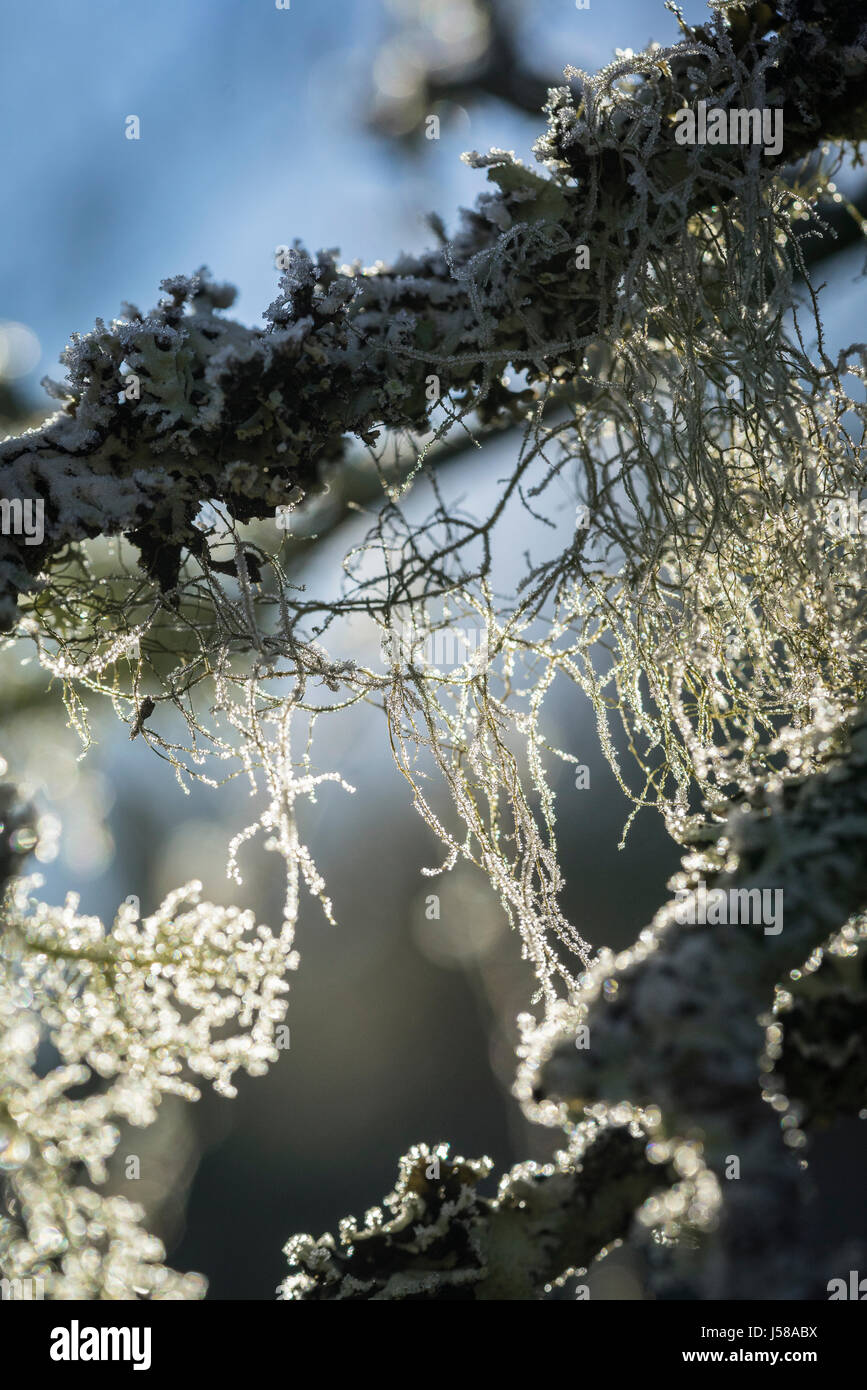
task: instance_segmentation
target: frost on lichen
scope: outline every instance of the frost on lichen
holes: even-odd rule
[[[117,1125],[150,1126],[165,1094],[196,1100],[201,1078],[222,1095],[233,1096],[238,1071],[260,1077],[278,1057],[277,1032],[286,1011],[287,972],[297,965],[290,939],[255,923],[251,913],[202,903],[197,882],[169,895],[154,915],[139,920],[134,906],[123,904],[110,931],[97,918],[79,915],[73,895],[61,909],[29,899],[30,881],[19,879],[5,906],[0,945],[0,1169],[7,1183],[6,1207],[0,1218],[0,1265],[9,1279],[39,1279],[46,1298],[201,1298],[206,1284],[200,1275],[179,1275],[166,1267],[161,1242],[142,1229],[142,1209],[125,1198],[100,1193],[121,1135]]]
[[[285,1247],[291,1272],[277,1292],[284,1301],[477,1301],[533,1299],[580,1272],[610,1242],[616,1242],[629,1228],[633,1211],[657,1184],[660,1175],[645,1162],[638,1117],[633,1123],[593,1126],[593,1148],[575,1143],[547,1164],[523,1163],[503,1175],[491,1196],[480,1190],[493,1169],[491,1159],[470,1160],[450,1155],[449,1144],[416,1145],[400,1159],[398,1185],[384,1200],[386,1212],[377,1206],[366,1212],[363,1227],[352,1217],[341,1222],[338,1237],[297,1235]],[[605,1197],[599,1200],[599,1180],[605,1175]]]
[[[246,330],[220,317],[231,296],[204,276],[174,277],[154,315],[134,312],[72,345],[68,413],[36,444],[25,436],[2,447],[9,468],[50,489],[49,587],[24,600],[21,629],[35,639],[44,665],[63,681],[76,720],[87,689],[105,692],[128,723],[181,767],[204,776],[207,760],[258,778],[269,799],[261,824],[318,893],[320,886],[292,827],[296,794],[316,789],[309,742],[319,715],[365,699],[385,707],[392,747],[450,867],[463,855],[494,884],[549,1005],[591,959],[581,927],[562,915],[550,759],[566,755],[546,746],[542,704],[555,679],[570,681],[591,699],[604,752],[634,806],[658,805],[678,841],[697,831],[713,805],[749,795],[769,773],[815,767],[801,732],[849,708],[865,695],[861,529],[828,524],[861,485],[865,350],[854,344],[832,361],[824,350],[815,298],[796,285],[803,266],[799,234],[833,186],[833,165],[805,164],[790,178],[758,147],[677,145],[675,112],[698,99],[753,108],[784,104],[790,157],[815,142],[820,116],[808,108],[786,34],[745,38],[720,20],[674,46],[621,56],[596,76],[572,70],[550,97],[537,174],[504,150],[469,158],[494,184],[441,249],[386,269],[340,266],[336,253],[291,251],[263,330]],[[246,523],[323,486],[326,467],[344,454],[349,433],[367,448],[387,490],[365,545],[346,556],[342,591],[319,599],[292,585],[283,554]],[[423,472],[445,433],[519,420],[524,437],[516,465],[492,514],[474,519],[439,504],[421,525],[404,515],[394,431],[408,431]],[[564,492],[580,522],[563,551],[533,562],[510,601],[494,594],[491,557],[495,530],[511,498],[548,522],[562,519]],[[463,624],[484,634],[485,660],[446,672],[413,659],[419,644]],[[361,612],[392,640],[385,671],[349,660],[327,631]],[[122,534],[142,553],[147,580],[123,541],[117,562],[57,549],[77,526]],[[834,89],[843,98],[866,61],[858,45],[829,30],[821,52],[832,65],[838,39],[847,43]],[[105,439],[90,464],[45,462],[57,429],[85,454],[89,437]],[[447,823],[424,786],[429,759],[438,766],[455,808]],[[270,729],[286,740],[291,721],[305,750],[289,776],[290,755],[269,753]],[[115,399],[126,367],[142,382],[140,402]],[[170,704],[185,717],[189,739],[168,737]],[[637,777],[616,751],[615,722],[636,761]],[[149,452],[147,467],[129,446],[133,421]]]
[[[383,1201],[390,1215],[377,1207],[367,1211],[362,1229],[349,1217],[340,1227],[339,1245],[330,1234],[316,1240],[309,1236],[294,1236],[285,1249],[293,1273],[283,1283],[277,1293],[285,1301],[309,1300],[320,1289],[320,1296],[342,1299],[404,1300],[435,1296],[461,1298],[463,1288],[480,1279],[484,1265],[480,1233],[483,1209],[475,1190],[477,1183],[491,1172],[492,1161],[450,1158],[448,1144],[430,1148],[418,1144],[401,1160],[398,1185]]]
[[[46,543],[29,549],[0,541],[1,616],[63,686],[71,721],[88,740],[87,700],[97,694],[185,780],[247,776],[261,804],[232,844],[228,871],[239,875],[238,851],[258,831],[286,863],[283,945],[292,939],[302,885],[331,913],[327,890],[300,833],[299,806],[340,774],[318,762],[320,722],[361,701],[373,704],[416,807],[443,847],[434,875],[467,860],[489,879],[521,941],[545,1013],[532,1027],[556,1029],[597,967],[581,926],[564,915],[552,767],[575,758],[548,742],[545,701],[555,684],[580,690],[592,703],[603,751],[634,808],[657,806],[678,843],[708,845],[734,806],[752,804],[765,787],[819,772],[838,733],[866,697],[862,527],[841,523],[862,489],[867,347],[857,343],[830,357],[803,253],[845,153],[807,158],[823,138],[858,136],[867,52],[855,20],[796,5],[741,7],[719,1],[711,25],[684,30],[680,45],[624,54],[595,76],[569,68],[548,101],[536,172],[502,149],[467,158],[492,184],[450,239],[436,220],[437,249],[365,269],[293,248],[262,328],[247,329],[221,316],[233,296],[202,273],[164,281],[165,297],[150,315],[131,309],[69,348],[63,410],[40,430],[0,444],[0,488],[46,499]],[[383,486],[364,541],[349,551],[327,594],[298,585],[291,547],[255,523],[317,500],[359,455]],[[434,469],[439,445],[517,424],[521,442],[497,503],[481,518],[443,500]],[[782,108],[787,141],[779,159],[756,146],[680,146],[674,137],[677,112],[700,101],[743,109]],[[544,557],[530,558],[513,593],[498,592],[492,557],[508,507],[569,534]],[[475,657],[458,663],[429,658],[458,629],[481,637]],[[364,661],[346,640],[365,621],[382,641],[383,662]],[[418,477],[435,498],[425,519],[409,515],[403,492]],[[196,1057],[221,1079],[230,1060],[212,1044]],[[331,1257],[303,1247],[299,1261]]]

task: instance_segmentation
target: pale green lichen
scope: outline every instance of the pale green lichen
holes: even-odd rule
[[[165,299],[146,317],[133,308],[69,347],[63,410],[41,429],[0,445],[2,491],[45,499],[46,544],[29,549],[2,538],[2,618],[63,684],[72,720],[87,737],[85,697],[101,693],[141,738],[169,758],[180,778],[242,772],[264,795],[264,809],[235,839],[230,858],[260,829],[287,865],[282,951],[291,937],[303,885],[331,912],[327,891],[298,829],[297,804],[340,775],[316,769],[311,745],[319,720],[363,699],[383,707],[391,749],[445,855],[437,873],[465,858],[489,878],[521,940],[544,1003],[544,1043],[563,1038],[608,970],[562,910],[551,759],[571,756],[546,744],[544,702],[556,679],[570,681],[591,699],[604,752],[634,806],[658,805],[677,841],[700,845],[706,871],[727,872],[710,840],[732,808],[819,772],[867,691],[864,657],[864,535],[828,523],[863,482],[865,347],[827,356],[798,236],[829,194],[834,166],[801,168],[792,178],[757,149],[678,146],[674,115],[697,100],[784,108],[787,161],[809,153],[822,136],[860,130],[867,53],[857,17],[786,0],[779,9],[718,3],[714,24],[685,32],[682,44],[620,57],[595,77],[572,70],[551,94],[537,153],[547,177],[500,150],[470,158],[494,186],[436,250],[383,267],[341,266],[335,252],[291,251],[263,329],[247,329],[221,316],[233,295],[201,273],[164,281]],[[386,490],[363,546],[345,556],[343,588],[322,598],[293,586],[282,551],[249,525],[322,490],[352,437],[364,444]],[[502,499],[478,522],[439,503],[421,524],[404,514],[401,491],[453,427],[471,431],[519,423],[524,437]],[[515,594],[497,597],[492,577],[492,540],[510,498],[547,520],[559,519],[562,481],[586,518],[561,551],[530,565]],[[597,1091],[576,1082],[573,1101],[661,1107],[674,1124],[678,1077],[637,1076],[630,1051],[613,1035]],[[420,1287],[406,1270],[350,1276],[340,1295],[388,1297],[484,1283],[492,1275],[468,1227],[470,1260]],[[237,1062],[258,1069],[272,1058],[267,1035],[226,1055],[205,1028],[200,1050],[181,1049],[187,1063],[221,1081]],[[432,636],[467,625],[484,635],[484,660],[443,671],[417,654]],[[302,1271],[290,1297],[344,1279],[331,1244],[305,1239],[291,1250]],[[362,613],[389,644],[386,663],[364,665],[337,646],[341,621]],[[431,1240],[479,1209],[459,1173],[454,1193],[437,1197]],[[57,1013],[64,980],[50,966],[45,1018],[81,1064],[101,1068]],[[22,918],[7,938],[18,972],[46,953]],[[202,919],[208,949],[232,972],[210,927],[258,971],[215,908]],[[111,1024],[149,1076],[146,1117],[171,1076]],[[673,1199],[689,1214],[711,1207],[704,1168]],[[655,935],[623,967],[624,982],[654,977]],[[42,1254],[25,1233],[6,1240],[13,1269],[35,1268]],[[731,1064],[744,1080],[752,1020],[741,1010]],[[417,1194],[398,1192],[387,1239],[406,1232]],[[426,783],[432,760],[451,796],[452,811],[441,813]],[[621,724],[639,770],[636,785],[617,751],[611,721]],[[74,911],[38,909],[53,934],[71,927]],[[187,737],[169,735],[159,716],[169,705],[186,720]],[[99,536],[125,537],[116,557],[82,542]],[[126,374],[139,378],[139,400],[121,397]],[[392,465],[407,435],[415,466]],[[222,541],[201,517],[205,503],[224,530]],[[261,1013],[275,1004],[276,958]],[[7,1109],[18,1131],[22,1109],[16,1091]],[[411,1255],[429,1254],[425,1224]],[[59,1278],[82,1279],[75,1260]],[[734,981],[745,970],[725,952]],[[686,970],[673,994],[688,994]]]

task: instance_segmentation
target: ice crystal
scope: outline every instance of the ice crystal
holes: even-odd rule
[[[79,915],[74,894],[59,908],[30,899],[31,880],[18,879],[7,903],[0,943],[0,1168],[7,1181],[6,1212],[0,1218],[0,1262],[7,1277],[42,1279],[45,1296],[64,1299],[149,1297],[178,1298],[201,1297],[205,1282],[199,1275],[179,1275],[165,1267],[162,1244],[141,1227],[142,1209],[124,1198],[99,1193],[124,1120],[135,1127],[152,1124],[164,1094],[197,1099],[200,1078],[222,1095],[233,1096],[238,1071],[259,1077],[279,1055],[275,1034],[286,1012],[287,973],[298,964],[288,931],[276,935],[244,911],[203,903],[198,882],[170,894],[154,914],[139,920],[134,906],[123,903],[110,930],[97,918]],[[46,1070],[46,1047],[57,1061]]]
[[[495,185],[438,258],[349,273],[331,252],[290,251],[264,336],[245,339],[216,316],[230,294],[199,275],[166,281],[164,307],[78,342],[68,353],[75,391],[86,392],[97,352],[112,352],[146,373],[159,439],[195,455],[198,435],[220,419],[229,368],[292,349],[326,373],[316,392],[362,364],[382,372],[380,414],[415,419],[423,369],[441,377],[440,422],[417,454],[416,470],[427,471],[436,439],[491,419],[523,418],[524,443],[501,500],[487,518],[464,517],[443,503],[422,523],[410,522],[367,412],[359,432],[382,476],[386,499],[363,547],[347,555],[342,593],[318,599],[294,588],[277,553],[241,524],[284,496],[298,452],[277,387],[236,434],[261,443],[273,431],[276,472],[242,459],[227,465],[218,535],[186,533],[187,562],[172,558],[168,598],[129,569],[97,575],[80,554],[52,569],[51,591],[25,618],[47,668],[64,682],[72,716],[85,731],[84,691],[97,689],[183,776],[217,760],[260,780],[268,805],[256,822],[289,865],[287,917],[294,915],[299,874],[324,901],[324,889],[296,833],[295,800],[317,788],[310,743],[318,716],[363,699],[384,707],[392,746],[418,809],[444,846],[446,871],[462,856],[482,869],[496,889],[549,1006],[591,958],[581,927],[562,915],[550,759],[566,756],[546,744],[542,705],[555,679],[571,681],[593,704],[603,751],[634,807],[657,805],[678,841],[697,831],[715,803],[745,797],[771,773],[811,769],[810,732],[821,709],[848,709],[865,695],[861,530],[829,526],[830,512],[859,488],[863,469],[865,348],[854,344],[832,361],[824,349],[816,298],[797,286],[803,263],[798,221],[826,195],[834,166],[805,165],[789,183],[775,165],[735,146],[686,150],[672,143],[674,100],[722,99],[760,108],[776,100],[775,38],[742,58],[725,27],[687,33],[680,46],[623,54],[596,76],[570,69],[548,102],[548,129],[536,147],[548,179],[501,149],[469,158]],[[564,486],[586,518],[563,551],[531,565],[511,602],[493,596],[491,555],[494,533],[510,498],[549,522],[562,517]],[[419,646],[442,629],[467,623],[484,635],[485,660],[446,672],[416,659]],[[351,661],[325,634],[363,612],[393,641],[387,671]],[[199,356],[220,392],[196,407],[185,364]],[[428,759],[438,767],[455,809],[447,822],[424,786]],[[575,244],[591,246],[594,271],[585,283],[573,265]],[[168,705],[184,715],[190,741],[169,737]],[[524,374],[520,391],[504,391],[499,374],[509,363]],[[616,749],[615,720],[638,766],[637,780]],[[306,749],[290,773],[289,724]],[[532,265],[544,263],[544,294],[532,293]],[[146,696],[156,709],[149,723],[138,719]],[[148,562],[167,584],[159,551]]]
[[[544,1006],[539,1035],[555,1037],[580,990],[615,994],[619,983],[562,909],[552,765],[572,756],[548,742],[544,702],[554,684],[570,683],[591,701],[604,753],[635,810],[655,805],[680,844],[703,843],[728,813],[767,786],[815,772],[866,690],[862,529],[830,524],[863,482],[867,347],[855,343],[831,358],[804,259],[803,219],[818,217],[843,154],[809,161],[821,120],[798,64],[817,62],[837,98],[862,82],[867,55],[841,17],[777,33],[757,6],[753,39],[736,6],[719,0],[714,22],[672,47],[622,52],[596,76],[570,69],[549,96],[536,173],[505,150],[467,156],[493,186],[436,251],[365,269],[293,248],[260,330],[219,317],[233,296],[202,273],[164,281],[166,297],[149,316],[134,310],[70,345],[65,408],[40,435],[0,446],[8,486],[49,495],[44,580],[10,541],[0,556],[4,622],[21,596],[18,632],[63,686],[71,721],[88,740],[87,699],[96,693],[186,781],[248,776],[261,806],[230,847],[230,873],[246,840],[260,832],[286,863],[285,916],[279,938],[239,916],[177,897],[139,928],[122,915],[111,933],[67,908],[17,908],[2,943],[5,993],[31,1015],[7,1105],[10,1152],[29,1155],[16,1182],[33,1221],[42,1219],[29,1163],[86,1164],[97,1182],[110,1147],[110,1114],[148,1122],[163,1091],[192,1096],[191,1071],[228,1093],[238,1067],[255,1074],[269,1064],[302,885],[331,913],[329,894],[301,834],[298,805],[341,776],[316,761],[319,722],[362,700],[382,709],[384,733],[420,814],[443,847],[434,875],[465,859],[488,878],[518,933]],[[383,492],[364,541],[345,555],[340,585],[319,596],[299,587],[275,538],[254,523],[328,490],[329,465],[347,461],[346,434],[361,442]],[[443,500],[432,464],[442,442],[517,423],[521,446],[495,505],[481,518]],[[701,100],[749,108],[788,106],[787,170],[755,148],[678,146],[676,112]],[[566,510],[582,519],[505,597],[494,587],[493,540],[512,503],[556,532]],[[352,621],[375,626],[386,660],[366,663],[344,645]],[[457,628],[481,638],[472,660],[438,662],[436,642]],[[709,1208],[711,1182],[690,1171],[667,1205]],[[124,367],[146,384],[134,425],[116,397]],[[424,520],[411,519],[403,495],[415,478],[429,483],[436,503]],[[32,1057],[46,1027],[64,1065],[40,1080]],[[295,1262],[329,1269],[330,1248],[321,1242],[293,1250]],[[28,1238],[6,1237],[14,1269],[39,1258]],[[67,1098],[85,1070],[104,1087],[85,1102]],[[72,1251],[84,1240],[76,1217],[56,1226]],[[97,533],[125,536],[114,551],[77,544]],[[637,966],[656,949],[652,935],[629,958]]]

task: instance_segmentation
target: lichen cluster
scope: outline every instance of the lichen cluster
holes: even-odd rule
[[[101,1184],[118,1143],[120,1122],[140,1127],[152,1124],[163,1095],[196,1100],[199,1077],[222,1095],[233,1096],[235,1072],[261,1076],[278,1057],[277,1032],[285,1015],[286,974],[298,964],[289,939],[256,924],[249,912],[202,903],[199,883],[172,892],[153,915],[140,920],[135,906],[123,904],[112,927],[78,913],[74,895],[59,909],[32,899],[30,880],[20,878],[7,904],[0,942],[0,1168],[7,1181],[7,1211],[0,1215],[0,1262],[7,1278],[41,1280],[46,1298],[129,1298],[131,1290],[155,1298],[201,1297],[206,1283],[198,1276],[180,1276],[165,1267],[161,1243],[141,1228],[141,1208],[121,1196],[104,1198],[81,1180]],[[57,1058],[50,1070],[44,1064],[46,1043]]]
[[[859,343],[830,358],[803,253],[843,154],[809,157],[820,140],[860,133],[867,42],[858,21],[803,4],[739,6],[719,1],[711,25],[685,30],[680,45],[625,54],[595,76],[571,69],[549,99],[537,173],[505,150],[469,157],[493,185],[450,237],[435,218],[436,249],[366,269],[294,247],[260,329],[223,318],[233,293],[201,273],[164,281],[165,297],[150,315],[132,308],[68,348],[62,410],[39,430],[0,444],[0,489],[46,500],[45,545],[0,541],[0,614],[14,641],[34,642],[42,666],[62,683],[72,721],[87,740],[87,700],[99,695],[184,778],[249,777],[261,809],[231,845],[230,872],[245,841],[260,831],[287,866],[283,931],[242,946],[247,920],[171,901],[148,928],[121,919],[111,934],[63,909],[13,907],[3,946],[9,999],[23,980],[46,995],[32,1010],[70,1056],[51,1084],[32,1071],[39,1030],[32,1024],[9,1102],[13,1142],[27,1143],[28,1087],[44,1095],[52,1131],[31,1136],[47,1185],[49,1224],[69,1251],[93,1241],[50,1174],[92,1158],[97,1182],[111,1112],[147,1118],[183,1064],[225,1085],[234,1066],[265,1066],[303,885],[331,912],[327,891],[299,830],[298,805],[340,774],[317,763],[319,722],[362,700],[374,703],[415,805],[444,848],[438,874],[465,858],[488,877],[532,967],[544,1012],[531,1026],[550,1040],[581,1020],[584,995],[604,991],[609,969],[562,910],[552,763],[575,759],[547,743],[544,703],[555,683],[570,682],[592,702],[603,750],[634,807],[657,806],[676,841],[707,846],[735,807],[753,805],[766,787],[818,774],[867,692],[864,652],[864,535],[828,522],[862,485],[867,349]],[[277,507],[316,506],[334,474],[361,450],[382,485],[381,503],[328,595],[303,590],[272,521]],[[482,518],[446,503],[438,490],[435,459],[442,444],[518,425],[521,445],[496,505]],[[684,147],[675,141],[676,112],[697,102],[784,110],[785,164],[754,147]],[[566,545],[528,563],[515,593],[497,593],[492,559],[497,528],[513,503],[554,527],[574,513]],[[33,1239],[43,1220],[37,1184],[22,1196],[28,1233],[5,1237],[14,1269],[56,1257]],[[708,1221],[715,1181],[701,1162],[671,1200]],[[62,1096],[83,1065],[104,1079],[132,1067],[78,1112]],[[457,629],[480,637],[474,659],[443,664],[423,653]],[[347,620],[372,625],[385,660],[366,663],[346,647]],[[333,1248],[301,1242],[291,1258],[332,1278]],[[410,519],[403,492],[422,475],[435,499],[426,519]],[[231,1004],[249,1035],[217,1043],[208,1028]],[[82,1114],[97,1125],[64,1153],[64,1117]],[[189,1026],[163,1013],[173,989],[200,1012]],[[105,988],[106,962],[129,975],[130,989],[115,996]],[[451,796],[447,813],[428,786],[432,770]],[[649,1094],[597,1097],[623,1105],[657,1103]],[[461,1185],[436,1210],[461,1217]],[[90,1287],[115,1287],[97,1257]],[[104,1056],[88,1020],[117,1043]],[[168,1051],[141,1042],[153,1023]],[[409,1221],[406,1191],[392,1208]],[[59,1002],[69,988],[74,1028]],[[162,967],[160,943],[179,964]]]

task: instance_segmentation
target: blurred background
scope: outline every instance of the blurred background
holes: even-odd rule
[[[123,300],[151,308],[162,278],[205,265],[241,292],[233,314],[255,325],[275,292],[274,248],[300,237],[308,249],[339,247],[343,258],[367,264],[428,245],[427,212],[439,211],[449,229],[486,183],[459,160],[463,150],[505,146],[530,161],[544,93],[568,64],[596,70],[623,48],[677,40],[676,20],[655,0],[477,3],[473,0],[294,0],[282,10],[271,0],[153,0],[146,6],[13,1],[4,7],[0,83],[5,198],[0,230],[0,430],[36,421],[50,409],[38,381],[63,375],[56,359],[72,332],[117,315]],[[337,927],[325,923],[316,904],[305,904],[297,939],[302,961],[290,995],[291,1046],[265,1079],[242,1079],[234,1102],[207,1096],[196,1106],[167,1103],[154,1130],[124,1134],[113,1180],[121,1190],[123,1156],[141,1155],[142,1179],[122,1189],[146,1205],[176,1267],[206,1272],[212,1298],[269,1299],[286,1270],[281,1245],[300,1230],[317,1234],[379,1202],[395,1181],[397,1157],[413,1142],[446,1140],[467,1156],[491,1155],[498,1168],[551,1152],[557,1137],[528,1128],[511,1097],[515,1014],[528,1007],[534,983],[486,883],[465,868],[433,881],[418,871],[440,861],[439,847],[409,805],[408,786],[393,767],[381,715],[361,708],[329,721],[319,770],[340,769],[357,793],[326,785],[301,825],[333,897]],[[83,909],[109,919],[129,893],[149,912],[172,887],[198,876],[212,901],[247,903],[261,920],[279,926],[283,882],[278,857],[250,851],[242,860],[243,888],[225,879],[227,841],[250,817],[244,786],[183,793],[165,763],[106,714],[86,759],[43,672],[2,656],[2,750],[13,776],[58,823],[41,865],[48,901],[78,891]],[[577,790],[569,768],[555,769],[565,912],[595,947],[627,945],[658,907],[678,857],[657,816],[645,811],[617,850],[629,808],[600,752],[589,706],[573,693],[553,693],[547,732],[589,768],[589,788]],[[864,332],[852,286],[864,254],[855,247],[827,259],[829,352]],[[448,485],[482,507],[514,453],[507,436],[447,465]],[[813,1149],[813,1168],[847,1185],[865,1154],[858,1126],[842,1126]],[[312,551],[303,580],[326,584],[361,522]],[[596,1297],[639,1297],[627,1264],[605,1261],[594,1276]],[[817,1197],[816,1220],[846,1232],[844,1198]],[[425,899],[440,894],[440,919],[425,916]],[[440,139],[424,137],[428,116],[439,116]],[[125,138],[130,115],[140,119],[140,139]],[[689,0],[686,19],[700,20],[704,5]]]

